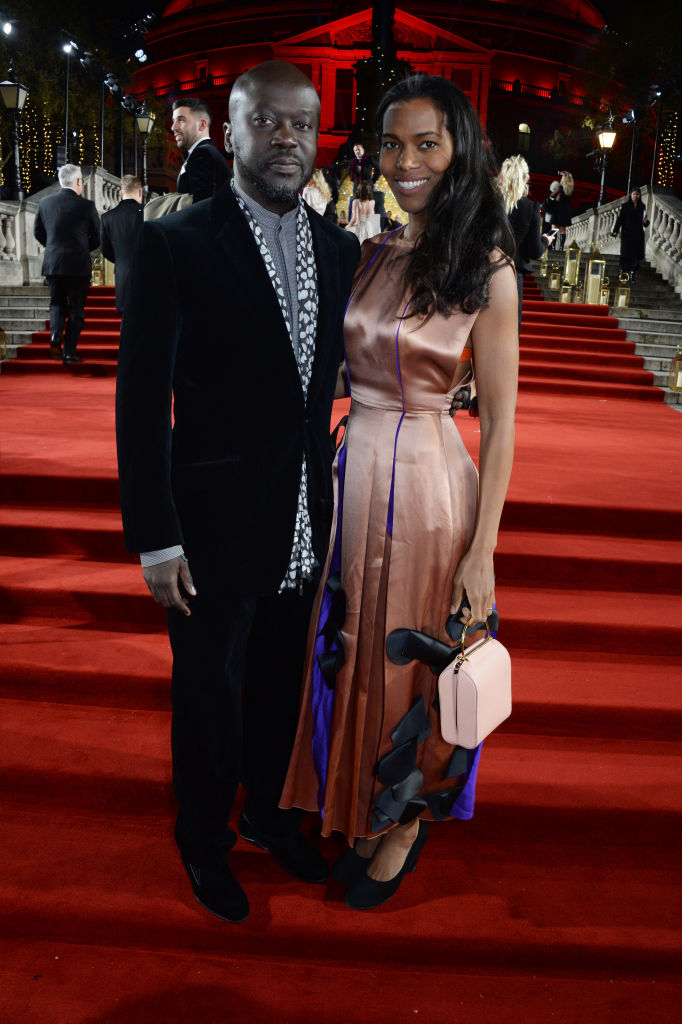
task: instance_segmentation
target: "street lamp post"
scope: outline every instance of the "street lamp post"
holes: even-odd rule
[[[612,119],[609,119],[607,126],[598,130],[598,139],[602,157],[600,190],[598,202],[598,206],[602,205],[604,198],[606,170],[608,155],[614,144],[616,137],[616,133],[612,127]]]
[[[622,124],[632,124],[631,149],[629,163],[628,175],[626,193],[629,197],[631,187],[633,160],[634,155],[637,121],[638,111],[633,108],[622,118]]]
[[[146,105],[143,103],[136,114],[136,126],[142,135],[143,143],[142,168],[143,200],[146,202],[148,190],[147,177],[147,158],[146,160],[148,138],[154,128],[155,118],[154,111],[146,111]]]
[[[21,183],[17,114],[23,110],[28,94],[28,88],[18,81],[13,62],[11,60],[8,72],[8,78],[0,84],[0,94],[5,108],[12,113],[12,137],[14,156],[14,198],[21,203],[24,198],[24,194]]]
[[[658,111],[656,125],[656,131],[653,156],[652,160],[651,173],[650,188],[653,193],[659,145],[659,141],[662,119],[663,101],[662,93],[658,86],[652,86],[654,102],[658,102]]]
[[[66,56],[65,96],[64,144],[65,163],[69,163],[69,139],[68,132],[69,110],[69,79],[71,54],[74,49],[78,49],[73,41],[68,40],[63,44],[62,49]]]

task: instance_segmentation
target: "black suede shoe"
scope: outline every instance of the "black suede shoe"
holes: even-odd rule
[[[329,878],[329,871],[327,863],[315,847],[297,831],[283,836],[273,835],[260,830],[242,813],[238,826],[240,836],[245,840],[271,853],[282,867],[293,876],[306,882],[323,883]]]
[[[361,857],[356,851],[357,839],[356,844],[352,847],[347,848],[340,856],[334,864],[332,870],[332,877],[337,881],[350,885],[357,879],[363,875],[369,863],[370,858]]]
[[[226,864],[222,865],[205,865],[195,864],[183,856],[182,860],[193,888],[194,896],[203,907],[216,916],[231,923],[241,922],[248,917],[250,908],[246,894]]]
[[[346,893],[345,902],[350,908],[363,910],[373,908],[381,905],[391,898],[397,892],[404,877],[408,873],[415,871],[420,851],[425,843],[428,836],[428,829],[426,823],[420,819],[418,833],[407,855],[404,865],[395,877],[385,882],[379,882],[369,877],[365,872],[354,882]]]

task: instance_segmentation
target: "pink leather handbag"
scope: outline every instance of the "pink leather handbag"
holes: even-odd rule
[[[469,749],[474,749],[511,714],[511,661],[507,649],[488,633],[485,638],[464,649],[439,676],[438,684],[441,726],[442,735],[446,742]]]

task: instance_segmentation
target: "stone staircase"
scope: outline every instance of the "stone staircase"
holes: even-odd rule
[[[636,354],[643,359],[643,368],[653,373],[654,385],[664,391],[666,404],[682,409],[682,392],[671,391],[668,387],[670,364],[677,351],[678,345],[682,345],[682,300],[674,290],[649,263],[643,260],[631,286],[630,307],[610,307],[610,314],[618,319],[618,326],[626,332],[626,338],[634,343]],[[619,272],[619,259],[617,255],[601,254],[606,263],[606,271],[612,296],[618,284]],[[535,279],[545,300],[557,301],[558,293],[549,289],[548,278],[541,278],[536,272]],[[549,253],[549,263],[559,263],[563,269],[563,253]]]
[[[22,287],[14,286],[0,286],[0,328],[5,331],[7,347],[6,359],[15,359],[19,347],[31,344],[33,333],[46,330],[46,322],[49,318],[49,293],[46,285],[30,285]],[[2,362],[0,362],[0,373],[2,369]]]

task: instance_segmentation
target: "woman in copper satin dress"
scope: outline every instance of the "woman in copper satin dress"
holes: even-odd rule
[[[397,666],[387,655],[386,640],[394,629],[411,628],[452,644],[444,625],[466,597],[465,621],[482,622],[494,607],[493,550],[511,469],[518,365],[517,292],[512,261],[513,241],[476,114],[462,91],[446,80],[417,74],[394,85],[379,106],[380,166],[409,221],[406,227],[365,241],[345,319],[346,365],[352,403],[346,432],[335,463],[336,510],[331,542],[311,625],[299,728],[281,804],[322,811],[322,834],[342,831],[351,845],[334,867],[334,877],[349,884],[345,902],[358,910],[376,906],[390,898],[415,863],[427,836],[427,821],[472,817],[479,752],[452,747],[441,738],[437,704],[437,677],[420,660]],[[472,350],[475,363],[481,433],[479,478],[450,414],[454,393],[472,377]]]

